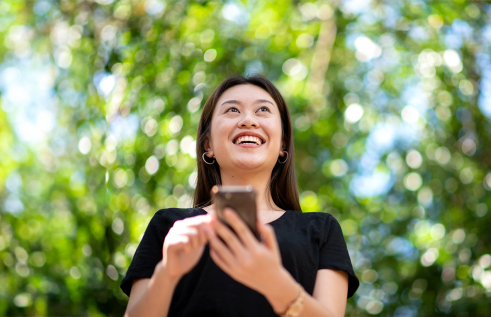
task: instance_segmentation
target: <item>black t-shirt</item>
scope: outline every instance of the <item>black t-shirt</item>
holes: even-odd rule
[[[354,273],[340,225],[332,215],[323,212],[305,213],[286,211],[282,216],[269,223],[274,228],[280,251],[283,265],[311,296],[313,293],[317,270],[322,269],[333,269],[347,272],[349,278],[348,297],[352,297],[360,283]],[[209,255],[209,246],[207,243],[202,257],[193,269],[182,277],[174,291],[168,316],[184,317],[199,316],[277,316],[266,298],[261,294],[234,280],[217,266]],[[157,264],[163,257],[162,250],[165,237],[175,221],[189,217],[207,214],[203,208],[170,208],[157,211],[151,220],[139,245],[121,286],[122,291],[129,296],[133,280],[140,278],[150,278]]]

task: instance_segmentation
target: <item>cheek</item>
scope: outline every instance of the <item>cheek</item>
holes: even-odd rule
[[[233,122],[228,121],[224,120],[215,120],[217,121],[212,121],[212,127],[211,134],[212,138],[214,141],[214,145],[219,147],[224,144],[222,143],[227,141],[230,135],[231,131],[233,131],[234,126]]]
[[[227,121],[223,120],[225,121],[218,122],[216,123],[215,128],[215,136],[219,139],[227,139],[232,130],[233,130],[234,126],[233,122]]]
[[[283,133],[282,128],[281,121],[275,120],[271,120],[269,121],[264,123],[263,126],[266,132],[269,136],[271,144],[277,146],[281,145],[282,135]]]

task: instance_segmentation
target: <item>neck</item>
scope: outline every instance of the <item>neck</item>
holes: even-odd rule
[[[264,224],[277,219],[285,212],[274,203],[268,188],[268,184],[270,177],[262,177],[260,176],[268,173],[252,174],[247,177],[240,177],[236,174],[232,175],[221,172],[222,186],[242,186],[251,185],[256,192],[257,216],[259,221]],[[216,210],[214,204],[213,204],[203,208],[207,212]]]
[[[256,192],[256,201],[259,215],[264,212],[274,210],[282,210],[274,202],[268,189],[268,186],[271,176],[266,173],[262,173],[258,174],[252,173],[249,175],[241,175],[235,174],[221,173],[222,186],[242,186],[251,185]]]
[[[269,183],[271,176],[266,173],[243,173],[245,174],[233,173],[233,174],[225,172],[222,169],[220,172],[223,186],[244,186],[251,185],[256,192],[256,202],[259,215],[266,211],[277,210],[283,210],[274,203],[269,190]]]

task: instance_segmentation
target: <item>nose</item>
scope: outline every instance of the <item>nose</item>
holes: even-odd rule
[[[258,122],[254,116],[246,113],[241,119],[238,123],[238,127],[245,128],[250,128],[252,127],[257,128],[259,127],[259,123]]]

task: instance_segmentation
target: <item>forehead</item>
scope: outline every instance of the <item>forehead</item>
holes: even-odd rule
[[[276,105],[275,101],[268,92],[261,88],[255,85],[249,84],[239,85],[230,88],[225,91],[220,97],[217,103],[218,108],[224,101],[231,100],[237,100],[241,102],[246,104],[248,103],[252,103],[259,99],[263,99],[271,101],[275,105]]]

